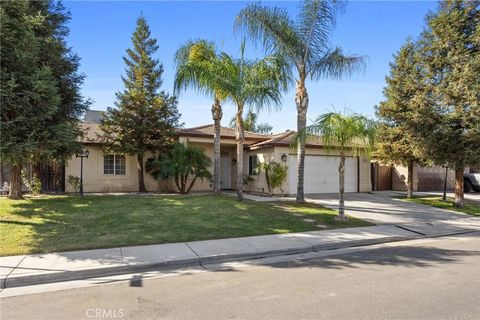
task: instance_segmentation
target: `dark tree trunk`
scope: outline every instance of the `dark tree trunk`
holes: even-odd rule
[[[306,127],[306,118],[309,100],[307,91],[305,87],[305,77],[301,77],[301,78],[297,83],[296,94],[295,99],[297,110],[297,132],[303,131]],[[299,141],[297,149],[297,163],[298,167],[297,178],[297,193],[296,200],[299,204],[304,202],[304,174],[305,152],[305,141]]]
[[[11,176],[9,193],[8,197],[11,199],[22,199],[22,179],[21,175],[22,165],[20,164],[13,164],[11,168]]]
[[[340,154],[339,175],[339,214],[337,220],[343,221],[347,220],[345,214],[344,200],[345,180],[345,155],[343,149]]]
[[[237,198],[239,201],[243,200],[243,149],[244,137],[243,112],[243,106],[239,105],[236,117],[236,131],[237,153]]]
[[[186,192],[187,194],[191,192],[191,190],[193,187],[196,181],[197,177],[196,175],[192,180],[189,186],[188,187]]]
[[[144,178],[144,164],[143,153],[137,155],[137,159],[138,179],[138,188],[140,193],[146,193],[147,191],[145,187]]]
[[[211,110],[212,114],[212,118],[214,121],[214,158],[213,165],[214,169],[213,176],[213,190],[214,194],[220,194],[220,143],[221,145],[220,136],[220,132],[221,124],[220,124],[223,114],[219,99],[215,99],[215,102]]]
[[[464,207],[464,168],[460,168],[459,170],[458,167],[455,171],[455,197],[453,206],[455,207],[462,208]]]
[[[412,198],[413,194],[413,179],[414,163],[413,161],[409,161],[408,164],[408,171],[407,176],[408,174],[407,181],[407,198]]]
[[[270,197],[272,194],[272,192],[270,182],[270,178],[269,169],[268,166],[265,170],[265,175],[267,186],[269,193]]]

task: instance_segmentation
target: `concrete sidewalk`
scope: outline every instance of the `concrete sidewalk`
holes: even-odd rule
[[[37,254],[17,256],[0,257],[0,276],[2,288],[71,280],[175,267],[181,267],[215,262],[215,263],[280,255],[310,252],[395,241],[422,237],[427,226],[412,226],[412,231],[392,225],[378,226],[284,234],[179,243],[104,249],[45,254]],[[466,232],[463,225],[454,230],[446,230],[450,233],[459,233]]]

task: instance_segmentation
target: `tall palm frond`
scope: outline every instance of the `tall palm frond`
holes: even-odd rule
[[[302,140],[307,142],[311,139],[316,139],[320,138],[327,152],[333,149],[346,149],[351,150],[352,154],[357,155],[361,153],[369,155],[373,149],[376,126],[374,121],[360,114],[345,115],[340,113],[331,112],[319,116],[315,119],[313,124],[308,126],[302,131],[298,132],[294,140],[294,144],[298,144],[298,142]]]

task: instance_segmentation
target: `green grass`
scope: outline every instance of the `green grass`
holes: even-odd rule
[[[466,202],[464,208],[453,207],[453,199],[447,198],[446,202],[442,200],[442,197],[414,197],[409,199],[405,198],[403,199],[405,200],[425,205],[429,205],[435,207],[454,211],[463,213],[475,216],[480,216],[480,205],[475,204]]]
[[[317,224],[325,225],[328,229],[371,225],[365,221],[353,218],[347,223],[334,221],[335,211],[313,204],[300,204],[281,202],[273,203],[257,202],[246,200],[239,202],[231,196],[157,196],[153,195],[139,196],[130,196],[87,196],[83,198],[72,196],[47,196],[14,201],[4,197],[0,198],[0,256],[52,252],[133,245],[166,243],[235,237],[318,230]],[[303,218],[314,219],[316,223],[304,222]],[[304,215],[299,217],[295,213]]]

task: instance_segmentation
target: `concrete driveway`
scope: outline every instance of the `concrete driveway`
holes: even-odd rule
[[[413,203],[394,198],[394,196],[401,196],[403,193],[391,192],[377,192],[373,193],[349,193],[345,194],[345,198],[346,214],[366,220],[376,224],[395,224],[430,223],[442,220],[451,220],[468,218],[480,221],[480,218],[472,218],[468,215],[454,212],[451,211]],[[306,200],[312,202],[320,204],[334,209],[338,209],[338,194],[310,194],[306,196]]]

